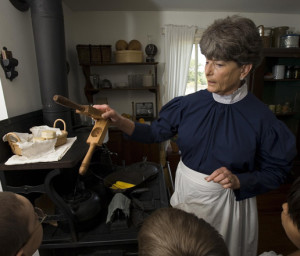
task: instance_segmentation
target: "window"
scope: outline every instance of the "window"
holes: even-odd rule
[[[205,68],[206,59],[204,55],[202,54],[201,53],[200,48],[198,43],[194,43],[191,58],[188,75],[188,79],[186,88],[185,95],[195,92],[199,90],[206,89],[207,87],[207,83],[204,70]]]

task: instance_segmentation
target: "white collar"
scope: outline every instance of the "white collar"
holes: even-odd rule
[[[214,100],[220,103],[227,104],[232,104],[237,102],[243,99],[248,93],[247,85],[245,82],[244,85],[243,85],[231,94],[229,95],[221,95],[214,93],[213,92],[213,96]]]

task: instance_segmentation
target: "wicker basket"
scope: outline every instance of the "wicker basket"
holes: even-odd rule
[[[22,151],[18,144],[16,144],[22,140],[14,133],[12,132],[8,133],[7,133],[6,137],[9,144],[13,153],[16,155],[22,155]],[[61,134],[57,136],[57,140],[55,146],[56,147],[65,144],[67,141],[67,137],[68,133],[66,130],[66,125],[65,121],[61,119],[56,119],[58,120],[55,120],[53,127],[56,128],[56,124],[58,121],[62,122],[64,126],[64,130],[61,130],[62,134]]]
[[[64,144],[67,142],[67,138],[68,132],[66,130],[66,124],[64,120],[62,119],[56,119],[54,123],[53,127],[56,128],[56,124],[58,121],[62,122],[64,126],[64,130],[61,130],[62,134],[57,136],[57,141],[55,145],[56,147]]]
[[[115,54],[116,59],[116,63],[139,63],[143,62],[143,53],[142,51],[132,50],[124,50],[120,51],[116,51]]]
[[[15,155],[20,155],[21,157],[22,153],[22,152],[17,143],[21,141],[20,139],[15,133],[11,132],[6,135],[7,139],[8,142],[10,146],[12,151]]]

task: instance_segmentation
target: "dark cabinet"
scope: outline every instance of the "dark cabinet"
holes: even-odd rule
[[[175,181],[177,167],[180,160],[181,156],[179,152],[167,151],[166,154],[166,159],[169,163],[170,168],[172,176],[173,181]]]
[[[259,227],[259,234],[258,251],[258,255],[264,252],[270,251],[274,251],[278,254],[287,255],[297,250],[297,249],[289,239],[285,233],[281,223],[281,218],[282,204],[286,201],[287,195],[291,184],[283,184],[280,188],[258,196],[257,197],[258,217]]]
[[[287,237],[281,223],[281,206],[286,200],[289,188],[294,179],[299,176],[300,170],[300,160],[299,156],[300,148],[300,128],[299,124],[300,118],[300,79],[295,72],[300,64],[300,48],[265,48],[263,60],[261,64],[250,77],[248,85],[251,92],[268,106],[273,111],[277,118],[283,121],[296,136],[297,142],[298,155],[295,160],[291,174],[286,183],[277,189],[261,195],[257,196],[258,215],[259,225],[259,235],[258,254],[272,250],[279,254],[286,255],[296,250],[296,248]],[[283,77],[274,77],[274,67],[279,65],[284,68],[284,73]]]
[[[108,149],[113,153],[111,157],[114,164],[122,165],[123,164],[127,165],[138,162],[142,161],[144,158],[151,162],[160,163],[160,144],[158,143],[147,144],[141,143],[126,139],[121,131],[117,129],[109,129],[109,140],[107,144]]]
[[[300,67],[300,48],[266,48],[264,51],[264,58],[260,66],[255,71],[250,78],[249,89],[255,95],[267,105],[274,112],[278,119],[282,120],[290,129],[295,135],[297,139],[297,148],[300,153],[300,129],[299,125],[300,117],[300,77],[298,73],[298,67]],[[280,65],[284,67],[284,77],[281,79],[275,79],[272,74],[274,67]]]

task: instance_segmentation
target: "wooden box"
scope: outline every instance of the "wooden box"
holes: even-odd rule
[[[112,58],[112,49],[111,45],[100,45],[101,55],[101,63],[106,64],[106,63],[110,63]]]
[[[101,49],[100,45],[90,45],[90,64],[93,65],[101,64],[102,63],[101,60],[102,58]]]
[[[76,47],[79,63],[81,65],[90,65],[90,49],[89,45],[77,45]]]
[[[76,47],[79,61],[80,65],[93,65],[106,64],[111,62],[111,45],[77,45]]]

